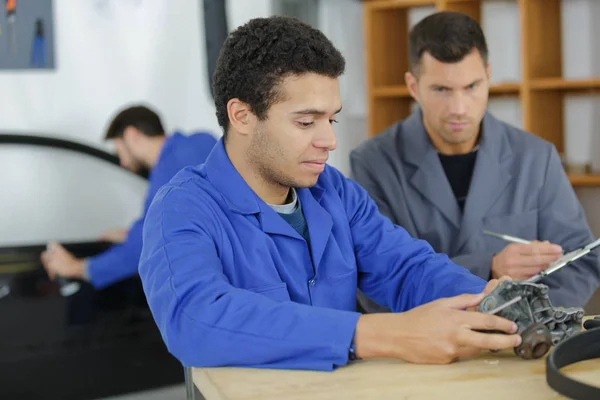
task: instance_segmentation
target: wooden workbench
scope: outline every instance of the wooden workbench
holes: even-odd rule
[[[293,400],[374,399],[378,400],[421,399],[458,399],[462,400],[503,399],[517,400],[562,399],[545,381],[545,359],[535,360],[524,360],[515,356],[513,352],[507,351],[498,353],[483,352],[479,357],[463,360],[447,365],[416,365],[390,359],[364,360],[354,362],[333,372],[322,372],[252,369],[220,368],[193,369],[194,383],[207,400]],[[594,385],[600,385],[600,358],[574,364],[563,369],[564,373],[578,380]]]

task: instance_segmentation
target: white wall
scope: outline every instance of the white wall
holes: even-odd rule
[[[364,44],[362,24],[362,4],[358,1],[336,0],[321,0],[319,7],[319,27],[341,52],[346,60],[346,70],[340,79],[340,87],[343,110],[337,119],[339,123],[334,126],[338,142],[336,150],[330,154],[329,164],[334,166],[346,175],[350,173],[348,154],[365,139],[367,130],[366,74],[364,54],[363,52]]]
[[[54,15],[56,71],[0,72],[0,131],[50,134],[75,140],[103,148],[110,148],[101,140],[110,116],[126,103],[144,101],[161,111],[167,130],[211,129],[215,134],[220,134],[208,88],[204,55],[204,33],[201,28],[202,12],[198,1],[128,0],[94,0],[88,1],[54,0]],[[51,239],[65,240],[91,238],[109,227],[126,225],[141,212],[145,183],[100,162],[72,154],[61,154],[51,161],[49,155],[58,153],[25,147],[9,152],[6,146],[0,146],[0,211],[0,244]]]
[[[206,70],[204,62],[204,34],[199,24],[203,14],[198,1],[126,0],[100,0],[88,1],[54,0],[55,53],[57,65],[56,71],[0,73],[0,130],[50,132],[102,145],[101,138],[111,115],[126,103],[142,101],[148,102],[162,112],[168,128],[189,130],[203,128],[219,131],[207,85]]]
[[[228,26],[230,31],[243,24],[253,18],[264,17],[270,16],[272,14],[273,6],[272,2],[277,0],[254,0],[250,1],[246,0],[226,0]]]
[[[600,76],[600,49],[594,42],[600,33],[597,21],[600,14],[600,2],[591,0],[563,0],[563,12],[562,16],[563,32],[562,44],[563,48],[563,76],[570,79],[582,79]],[[600,137],[597,131],[600,126],[600,102],[598,96],[584,96],[568,95],[565,101],[566,114],[564,123],[569,134],[565,143],[567,160],[574,164],[592,163],[594,172],[600,173]]]

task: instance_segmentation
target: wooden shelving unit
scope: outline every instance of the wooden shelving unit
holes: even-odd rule
[[[520,100],[522,112],[523,128],[553,143],[560,153],[564,153],[563,100],[566,94],[587,94],[600,93],[600,77],[592,77],[588,79],[568,80],[563,79],[561,37],[561,0],[514,0],[518,3],[521,38],[521,64],[522,76],[520,82],[506,82],[490,87],[490,96],[513,96]],[[408,10],[413,7],[433,6],[438,10],[449,10],[462,12],[481,22],[481,4],[486,0],[364,0],[364,24],[367,78],[368,115],[368,135],[373,136],[392,124],[407,117],[410,113],[413,100],[404,84],[404,74],[408,69]],[[572,186],[600,186],[600,175],[570,175]],[[397,49],[406,49],[405,53]]]
[[[570,175],[570,181],[573,186],[584,187],[593,187],[600,186],[600,175],[596,175],[592,174],[588,175],[577,175],[573,174],[575,175]]]

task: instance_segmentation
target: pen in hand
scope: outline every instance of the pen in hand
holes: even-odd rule
[[[531,241],[517,237],[509,235],[503,234],[498,233],[486,230],[482,232],[487,235],[496,237],[504,240],[510,242],[525,244],[531,244]]]
[[[518,243],[523,244],[530,244],[533,242],[528,240],[514,236],[510,235],[493,232],[488,230],[484,230],[483,233],[487,235],[499,238],[508,242]],[[563,248],[563,253],[568,253],[571,251],[564,250]]]
[[[483,233],[490,236],[495,237],[507,242],[514,243],[505,247],[499,252],[492,257],[491,268],[491,277],[509,276],[515,280],[523,281],[528,280],[533,277],[537,280],[540,274],[563,256],[563,249],[557,245],[553,245],[548,242],[531,241],[515,236],[484,230]]]
[[[527,279],[530,282],[538,282],[546,276],[558,270],[588,253],[593,249],[600,246],[600,239],[582,248],[576,249],[578,250],[568,251],[563,249],[563,256],[551,263],[546,270],[543,270]],[[509,235],[497,233],[492,231],[484,230],[483,233],[490,236],[496,237],[509,242],[525,244],[531,244],[532,242],[521,238]]]

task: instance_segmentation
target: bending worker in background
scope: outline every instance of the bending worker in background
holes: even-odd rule
[[[216,139],[209,133],[198,133],[187,136],[179,133],[166,136],[159,115],[144,106],[134,106],[121,111],[114,119],[107,130],[106,139],[114,142],[121,166],[137,173],[144,168],[150,170],[148,187],[142,216],[126,231],[120,230],[107,232],[99,239],[113,241],[115,245],[99,255],[85,259],[78,259],[71,255],[64,247],[57,243],[50,244],[49,249],[42,254],[42,262],[52,280],[57,275],[67,278],[87,279],[95,288],[102,288],[127,278],[137,275],[139,258],[142,248],[142,229],[145,216],[152,199],[160,187],[167,183],[178,171],[187,166],[202,164],[214,146]]]
[[[299,369],[331,370],[355,358],[394,357],[417,363],[446,363],[460,357],[476,354],[482,349],[503,349],[520,345],[520,335],[481,333],[475,329],[497,329],[507,333],[516,333],[516,326],[505,318],[466,310],[476,306],[495,285],[452,263],[445,255],[435,253],[426,242],[414,239],[378,212],[377,207],[363,188],[326,164],[329,152],[337,147],[332,125],[341,108],[338,78],[346,68],[343,56],[321,32],[293,18],[276,17],[254,19],[230,33],[221,50],[214,77],[214,93],[218,120],[225,133],[203,165],[183,170],[157,193],[147,213],[139,271],[151,311],[170,352],[186,366],[244,366]],[[398,313],[362,315],[355,311],[357,286]]]
[[[543,139],[502,122],[486,112],[490,81],[490,70],[486,40],[478,23],[466,15],[452,12],[439,12],[424,19],[413,28],[409,36],[410,71],[405,76],[407,87],[419,106],[406,120],[398,122],[364,143],[350,154],[352,178],[365,188],[376,202],[381,212],[414,236],[428,241],[436,251],[448,254],[452,260],[485,280],[507,275],[516,280],[524,280],[540,272],[567,251],[583,247],[594,240],[581,206],[565,173],[555,147]],[[600,271],[597,253],[593,252],[543,280],[550,287],[549,298],[557,306],[584,306],[598,286]],[[532,241],[532,244],[510,243],[484,234],[484,230],[511,235]],[[387,311],[360,294],[360,304],[368,311]]]

